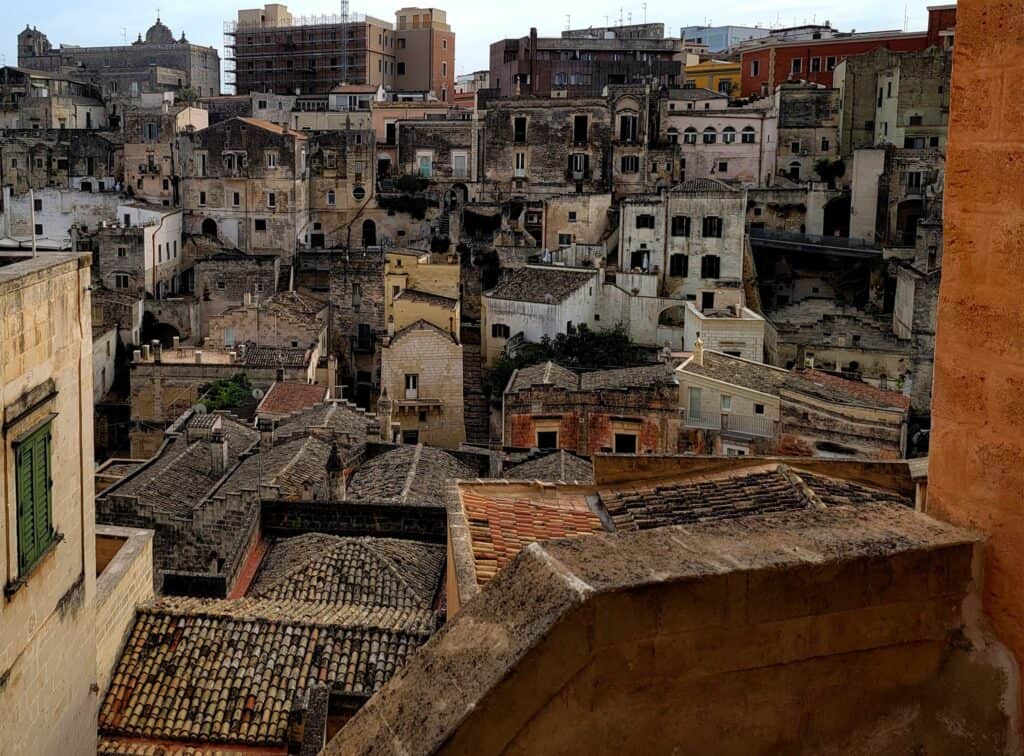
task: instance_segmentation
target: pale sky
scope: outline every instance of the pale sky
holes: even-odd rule
[[[238,8],[264,4],[242,0],[176,0],[132,2],[121,0],[0,0],[3,22],[0,26],[0,54],[7,65],[17,64],[16,35],[30,23],[47,34],[52,44],[105,45],[134,40],[154,22],[159,7],[162,19],[178,37],[183,29],[191,41],[217,47],[223,55],[223,22],[234,19]],[[829,20],[836,29],[862,31],[903,28],[905,7],[909,30],[926,29],[928,0],[873,0],[776,0],[726,0],[713,4],[714,14],[707,16],[709,6],[703,4],[688,12],[682,3],[665,0],[648,0],[645,14],[648,22],[663,22],[669,35],[677,37],[682,26],[709,23],[716,25],[780,25]],[[557,4],[546,0],[520,0],[510,3],[475,0],[443,0],[437,4],[448,12],[448,21],[456,34],[456,71],[460,74],[488,67],[488,44],[501,39],[526,35],[533,25],[541,35],[556,36],[566,28],[567,14],[573,28],[605,25],[606,17],[614,24],[621,13],[626,22],[631,11],[634,24],[644,20],[644,4],[622,5],[595,3],[591,0],[563,0]],[[285,3],[294,14],[338,13],[339,4],[317,0],[294,0]],[[351,0],[351,10],[392,21],[400,4],[365,6]]]

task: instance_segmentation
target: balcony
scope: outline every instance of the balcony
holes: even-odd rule
[[[732,435],[752,437],[770,438],[776,436],[776,421],[761,415],[747,415],[732,413],[687,413],[684,418],[686,427],[709,430],[715,430]]]

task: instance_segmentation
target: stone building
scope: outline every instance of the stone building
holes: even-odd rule
[[[527,36],[495,42],[490,45],[490,85],[501,98],[524,96],[548,98],[558,93],[571,98],[599,97],[608,85],[628,85],[649,82],[657,86],[674,86],[680,83],[683,66],[680,59],[686,44],[680,39],[666,38],[664,24],[650,23],[563,31],[560,37],[539,37],[534,27]]]
[[[134,294],[141,298],[162,299],[185,290],[182,242],[182,211],[137,203],[117,205],[117,222],[101,224],[91,236],[96,266],[92,274],[105,288]]]
[[[297,244],[305,239],[309,230],[308,165],[309,137],[288,127],[248,118],[235,118],[180,137],[177,142],[183,179],[182,204],[185,211],[185,233],[204,234],[251,253],[271,253],[290,261]]]
[[[170,29],[157,18],[156,22],[133,44],[89,47],[65,44],[54,48],[44,33],[28,27],[18,35],[18,65],[28,69],[56,72],[72,71],[99,86],[105,99],[137,99],[146,93],[191,89],[200,96],[220,95],[220,56],[215,48],[193,44],[187,40],[183,32],[177,41]]]
[[[396,65],[394,88],[399,91],[431,92],[443,103],[453,99],[455,88],[455,35],[447,21],[446,11],[436,8],[405,7],[396,11],[395,35]]]
[[[721,289],[737,289],[742,281],[745,232],[746,192],[714,179],[690,179],[657,196],[647,195],[626,198],[620,205],[619,248],[619,268],[656,276],[659,290],[667,297],[682,300],[700,301],[700,308],[714,308]]]
[[[626,454],[671,454],[679,451],[680,431],[678,404],[678,386],[671,366],[664,364],[639,367],[576,373],[552,362],[548,362],[516,370],[503,394],[502,445],[506,447],[552,449],[563,449],[580,455],[589,456],[600,452]]]
[[[820,162],[825,161],[831,165],[840,160],[839,125],[839,90],[801,81],[779,85],[775,93],[776,109],[778,116],[778,144],[776,158],[776,173],[784,175],[793,181],[804,182],[818,179],[820,175],[817,171]]]
[[[340,356],[340,375],[346,388],[345,396],[353,400],[360,408],[369,409],[378,383],[381,341],[386,334],[385,293],[385,260],[382,252],[363,250],[329,255],[329,293],[331,305],[331,349]]]
[[[396,122],[397,136],[397,159],[394,166],[398,175],[410,175],[428,178],[434,183],[444,186],[462,184],[462,200],[466,201],[469,190],[465,187],[479,180],[479,165],[480,151],[477,146],[480,130],[477,123],[465,120],[456,112],[449,120],[402,120]]]
[[[774,176],[777,150],[777,114],[772,100],[766,98],[741,108],[728,106],[728,96],[703,89],[689,89],[671,89],[662,106],[661,137],[663,141],[680,145],[680,180],[707,178],[721,180],[735,180],[748,187],[769,185]]]
[[[0,501],[8,550],[0,569],[5,596],[0,611],[0,666],[3,670],[0,700],[4,713],[0,750],[11,753],[87,754],[96,752],[96,710],[137,604],[151,597],[151,535],[134,531],[110,531],[95,525],[93,497],[93,377],[88,256],[55,253],[20,261],[7,259],[0,266],[0,399],[4,421],[0,439]]]
[[[88,82],[57,72],[40,72],[6,66],[0,68],[0,129],[102,129],[107,127],[107,112],[98,89]]]
[[[272,296],[277,292],[280,275],[280,258],[272,254],[257,255],[247,254],[240,251],[210,250],[204,247],[197,251],[194,269],[194,292],[200,303],[200,316],[202,324],[208,323],[210,318],[219,314],[229,307],[243,305],[248,297],[258,302]],[[202,332],[206,334],[206,326],[202,325]]]
[[[685,429],[679,450],[718,455],[770,455],[843,456],[867,459],[900,459],[905,452],[909,397],[863,383],[814,370],[790,371],[699,347],[677,368],[678,400]]]
[[[57,188],[88,192],[113,192],[123,172],[123,150],[118,136],[109,132],[50,129],[46,130],[8,130],[0,134],[0,154],[4,160],[0,174],[4,187],[10,187],[12,196],[19,196],[31,189]]]
[[[206,336],[203,342],[204,347],[231,349],[239,344],[252,342],[263,346],[289,348],[309,347],[316,344],[325,345],[328,314],[328,306],[326,302],[292,291],[284,291],[269,296],[255,297],[248,293],[244,295],[242,304],[229,307],[218,314],[212,315],[206,321]]]
[[[396,430],[404,444],[422,443],[445,448],[456,448],[466,440],[463,393],[463,353],[457,335],[421,319],[401,328],[385,338],[381,356],[380,396],[377,402],[377,413],[383,425]]]
[[[123,115],[125,183],[135,198],[157,205],[179,207],[181,202],[181,171],[175,160],[174,144],[178,135],[206,128],[209,124],[209,112],[200,108],[163,102],[159,107],[140,107],[127,109]]]
[[[310,248],[333,248],[349,246],[376,246],[378,242],[376,221],[363,215],[367,207],[375,207],[376,187],[374,132],[368,129],[350,129],[311,136],[308,143],[309,155],[309,208],[310,224],[303,242]]]
[[[460,293],[461,287],[461,270],[457,256],[410,249],[397,249],[386,252],[384,274],[384,317],[389,330],[400,330],[420,320],[425,320],[458,340],[461,323]]]

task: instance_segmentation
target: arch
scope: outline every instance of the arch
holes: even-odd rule
[[[754,128],[748,125],[742,129],[741,138],[742,143],[752,144],[756,142],[756,132]]]
[[[731,144],[735,142],[736,138],[736,131],[732,126],[728,126],[723,129],[722,137],[723,143],[727,144]]]
[[[327,206],[334,206],[336,203],[336,193],[334,189],[328,189],[326,196]]]
[[[793,161],[788,165],[788,169],[786,175],[792,180],[797,182],[801,180],[801,163],[798,161]]]
[[[465,204],[468,200],[468,188],[465,184],[460,182],[452,185],[446,193],[445,198],[446,206],[450,209],[454,209]]]
[[[711,126],[707,126],[703,131],[703,144],[714,144],[717,140],[717,132],[715,128]]]
[[[201,227],[201,233],[205,236],[213,238],[217,238],[217,232],[218,230],[216,221],[211,218],[207,218],[203,220]]]
[[[697,129],[691,126],[684,129],[684,144],[696,144],[697,138]]]
[[[674,127],[669,127],[667,130],[667,138],[669,144],[679,144],[679,132],[678,128]]]
[[[685,319],[686,305],[674,305],[664,309],[659,313],[658,320],[658,325],[681,327],[684,325]]]
[[[916,241],[917,226],[923,215],[923,202],[919,199],[908,199],[899,203],[896,207],[896,229],[897,241],[906,246],[913,246]]]
[[[848,237],[849,233],[851,204],[851,198],[849,194],[831,199],[823,208],[823,232],[825,236]]]
[[[362,228],[362,239],[364,247],[376,246],[377,244],[376,223],[371,219],[367,219],[363,221]]]

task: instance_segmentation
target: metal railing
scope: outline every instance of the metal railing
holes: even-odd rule
[[[767,417],[756,415],[748,415],[729,413],[700,413],[686,412],[684,416],[684,423],[686,427],[720,431],[724,433],[770,438],[775,435],[775,421]]]

